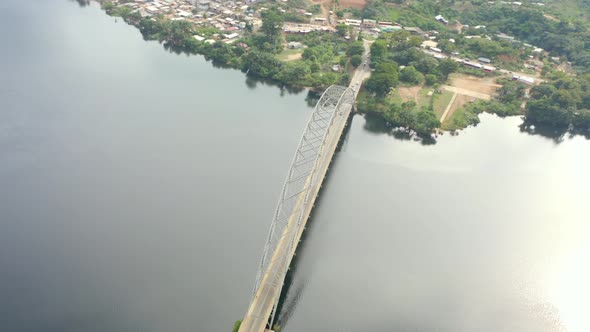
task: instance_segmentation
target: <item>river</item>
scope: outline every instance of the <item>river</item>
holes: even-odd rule
[[[82,7],[73,1],[0,0],[0,156],[0,331],[21,332],[230,331],[234,321],[245,314],[266,234],[290,161],[311,110],[304,93],[292,93],[248,79],[238,71],[215,68],[201,57],[172,54],[155,42],[144,42],[136,29],[105,15],[96,5]],[[335,160],[294,265],[279,319],[285,331],[589,331],[590,229],[587,204],[590,191],[590,141],[578,136],[557,141],[520,131],[521,119],[483,115],[481,124],[454,137],[443,135],[434,146],[394,138],[379,121],[357,115]]]

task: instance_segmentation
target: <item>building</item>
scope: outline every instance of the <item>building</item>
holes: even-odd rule
[[[424,31],[417,27],[404,27],[403,29],[406,31],[410,32],[412,34],[419,35],[423,35],[424,33]]]
[[[507,34],[502,33],[500,34],[495,35],[500,39],[506,40],[509,41],[514,41],[515,39],[515,37],[506,35]]]
[[[377,22],[376,20],[368,19],[364,19],[363,22],[363,27],[366,28],[375,28],[377,26]]]
[[[489,64],[491,63],[491,60],[487,58],[481,57],[477,59],[479,60],[478,61],[482,63]]]
[[[289,42],[287,46],[290,49],[300,49],[302,47],[302,43],[298,42]]]
[[[512,78],[512,79],[525,84],[532,85],[536,82],[535,81],[533,78],[524,76],[520,76],[514,75]]]
[[[209,10],[210,6],[210,1],[208,0],[198,0],[197,3],[197,9],[201,11],[205,11]]]
[[[239,34],[237,33],[233,33],[229,34],[224,34],[224,37],[227,39],[233,39],[239,36]]]
[[[402,28],[398,26],[380,26],[381,31],[386,32],[397,31],[402,30]]]
[[[346,19],[345,22],[346,25],[354,26],[356,27],[360,27],[362,22],[361,20],[350,19]]]
[[[435,18],[436,20],[445,24],[449,24],[447,23],[450,22],[441,15],[437,15]]]
[[[426,40],[421,44],[422,48],[436,48],[438,44],[438,43],[432,40]]]
[[[481,64],[468,61],[464,61],[463,64],[467,66],[475,68],[480,69],[483,67]]]
[[[430,47],[430,50],[438,53],[442,53],[442,50],[438,48],[434,47]]]

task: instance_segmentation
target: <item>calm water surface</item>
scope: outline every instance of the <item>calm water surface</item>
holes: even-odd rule
[[[266,233],[291,158],[310,111],[304,94],[283,93],[277,88],[248,81],[241,72],[216,69],[199,57],[170,54],[155,42],[144,42],[137,30],[107,16],[95,6],[80,8],[74,1],[0,0],[0,157],[0,331],[114,331],[226,331],[245,313]],[[590,297],[590,230],[588,213],[590,142],[578,136],[560,142],[519,132],[520,119],[483,116],[482,124],[455,137],[444,136],[433,146],[395,139],[382,131],[379,123],[356,115],[342,150],[336,159],[293,269],[280,319],[286,331],[590,331],[590,317],[587,310]]]

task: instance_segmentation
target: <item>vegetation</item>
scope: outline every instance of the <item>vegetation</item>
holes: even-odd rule
[[[577,132],[581,132],[587,134],[590,132],[590,75],[584,75],[576,77],[569,76],[561,72],[557,72],[550,77],[550,81],[534,87],[531,90],[531,99],[527,104],[526,113],[526,117],[529,122],[560,128],[567,128]]]
[[[349,78],[347,71],[336,72],[331,68],[337,64],[345,67],[349,64],[354,65],[358,59],[351,61],[353,56],[362,54],[364,50],[361,42],[348,42],[344,37],[348,30],[341,35],[324,32],[314,32],[303,35],[283,35],[282,28],[286,15],[278,11],[278,6],[273,6],[262,13],[262,25],[258,31],[247,29],[241,39],[230,45],[220,41],[218,37],[222,32],[212,27],[197,27],[186,21],[176,21],[168,20],[163,17],[143,18],[137,13],[132,13],[130,8],[123,6],[115,6],[109,1],[103,0],[102,7],[109,15],[121,17],[128,23],[137,26],[146,40],[157,40],[163,43],[166,48],[177,53],[200,54],[217,65],[241,70],[249,75],[264,79],[269,79],[284,85],[310,87],[317,90],[322,90],[331,85],[338,83],[347,85]],[[286,41],[298,41],[305,45],[301,59],[290,61],[281,55]],[[195,40],[194,35],[198,35],[207,39],[207,42]]]
[[[233,326],[232,332],[238,332],[239,329],[241,325],[242,321],[243,320],[239,320],[235,321],[235,322]]]
[[[446,130],[455,130],[465,128],[471,125],[477,125],[480,121],[478,115],[483,112],[487,109],[487,102],[483,101],[476,101],[475,103],[469,104],[464,107],[458,109],[454,112],[452,117],[447,121],[443,124],[442,128]]]
[[[436,30],[438,46],[446,53],[457,52],[467,58],[487,57],[493,60],[494,65],[510,70],[526,71],[521,64],[531,56],[532,48],[527,43],[543,48],[551,55],[571,62],[580,75],[575,77],[543,68],[546,82],[529,90],[520,83],[504,79],[493,101],[477,101],[459,109],[445,126],[458,128],[477,123],[477,114],[486,111],[503,116],[525,114],[527,122],[566,128],[579,132],[590,132],[590,73],[590,26],[586,20],[590,15],[590,10],[577,3],[581,13],[553,11],[554,17],[547,17],[541,8],[530,5],[511,6],[483,1],[427,0],[407,3],[403,0],[370,0],[364,10],[336,10],[336,16],[343,17],[348,12],[361,17],[395,21],[405,26],[415,26],[426,30]],[[143,18],[126,6],[114,6],[110,1],[102,0],[102,5],[106,12],[138,27],[146,40],[159,40],[167,49],[177,52],[202,54],[217,65],[240,69],[249,75],[278,82],[283,85],[311,87],[320,90],[334,83],[347,84],[350,78],[349,70],[362,64],[363,45],[347,25],[337,25],[335,34],[320,32],[284,35],[281,29],[285,20],[297,21],[297,14],[294,10],[279,11],[288,7],[282,3],[264,3],[269,9],[262,13],[262,25],[257,32],[249,25],[242,38],[232,44],[221,42],[218,36],[223,32],[211,27],[197,27],[188,22],[167,20],[163,17]],[[451,59],[438,60],[418,49],[424,38],[401,31],[382,33],[371,47],[371,66],[374,70],[359,98],[359,111],[377,114],[393,124],[411,129],[423,135],[429,135],[439,124],[434,109],[441,109],[442,97],[430,96],[427,103],[408,101],[404,102],[395,96],[394,89],[400,85],[436,87],[446,81],[451,73],[460,72],[478,76],[487,75],[481,70],[460,66]],[[294,0],[289,6],[315,12],[319,9],[302,0]],[[283,51],[286,42],[302,42],[303,49]],[[452,23],[448,25],[437,22],[432,18],[441,13]],[[471,26],[463,28],[462,34],[456,31],[455,20]],[[541,55],[539,59],[549,67],[549,58]],[[513,36],[515,40],[497,37],[502,33]],[[206,37],[206,42],[197,41],[192,35]]]
[[[359,55],[355,55],[351,57],[350,61],[352,66],[354,67],[358,67],[362,62],[362,57]]]
[[[365,92],[359,95],[358,104],[358,111],[377,114],[394,125],[407,128],[423,136],[428,136],[441,125],[434,110],[435,95],[423,96],[428,102],[418,104],[414,101],[403,102],[391,91],[401,82],[407,85],[422,85],[435,86],[440,83],[445,82],[450,74],[458,70],[458,64],[451,60],[437,60],[417,48],[422,42],[421,37],[413,36],[404,30],[390,33],[384,33],[371,45],[371,66],[375,69],[365,84]]]

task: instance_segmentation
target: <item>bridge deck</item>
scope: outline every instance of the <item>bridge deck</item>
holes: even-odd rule
[[[303,216],[300,225],[295,213],[290,215],[276,248],[267,266],[247,312],[241,324],[239,332],[264,332],[276,301],[280,294],[284,277],[279,282],[272,277],[277,270],[289,265],[294,254],[298,243],[304,230],[320,188],[352,109],[352,105],[334,115],[333,121],[325,138],[324,145],[320,158],[316,164],[312,174],[307,177],[305,185],[311,187],[306,201],[304,192],[300,193],[292,210],[296,210],[303,205]],[[368,57],[368,46],[365,42],[364,65],[358,68],[353,77],[350,86],[353,90],[353,94],[355,99],[362,81],[370,75],[370,70],[366,64]],[[296,242],[291,246],[293,238]]]

